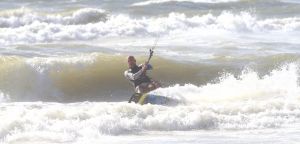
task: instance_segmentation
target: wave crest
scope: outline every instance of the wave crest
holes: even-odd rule
[[[246,41],[239,37],[247,37],[247,39],[259,39],[264,41],[277,39],[279,36],[286,35],[284,42],[288,41],[297,42],[294,38],[290,38],[289,33],[296,33],[300,28],[300,18],[296,17],[290,18],[281,18],[259,19],[253,14],[246,12],[242,12],[238,14],[234,14],[230,12],[223,12],[219,15],[208,14],[199,16],[198,15],[190,17],[180,13],[171,13],[166,17],[135,18],[125,15],[114,15],[108,16],[100,10],[96,9],[83,9],[76,12],[71,16],[51,15],[39,16],[29,13],[7,17],[0,18],[0,25],[7,28],[1,28],[0,43],[5,44],[19,44],[70,41],[87,41],[96,39],[101,42],[113,37],[121,38],[139,38],[146,37],[150,38],[159,36],[166,40],[172,40],[172,43],[179,43],[179,45],[186,45],[187,41],[194,45],[213,39],[217,39],[221,41]],[[272,37],[263,37],[260,35],[272,34]],[[180,42],[184,40],[184,43]]]
[[[241,0],[147,0],[149,1],[138,2],[131,5],[134,6],[143,6],[155,4],[159,4],[171,2],[186,2],[201,3],[222,3],[237,2]]]
[[[11,10],[5,11],[0,13],[1,18],[0,19],[0,28],[16,28],[34,24],[35,23],[59,24],[64,25],[79,25],[91,23],[96,23],[102,21],[106,21],[107,17],[107,13],[104,10],[100,9],[86,8],[77,10],[70,15],[52,14],[51,14],[36,12],[26,8],[20,8],[22,9]]]

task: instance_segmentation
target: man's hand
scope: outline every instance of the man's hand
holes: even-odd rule
[[[142,69],[143,73],[145,73],[148,67],[149,62],[145,62],[143,65]]]

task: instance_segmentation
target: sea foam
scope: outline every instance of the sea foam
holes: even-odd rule
[[[222,3],[237,2],[241,0],[150,0],[148,1],[138,2],[131,5],[134,6],[145,6],[147,5],[158,4],[172,2],[186,2],[201,3]]]
[[[13,44],[43,43],[73,41],[87,41],[99,39],[100,44],[102,43],[101,39],[114,37],[117,38],[137,38],[148,37],[152,39],[159,36],[166,40],[171,40],[167,43],[172,43],[182,45],[188,45],[186,44],[196,45],[204,40],[209,42],[212,39],[217,39],[220,41],[235,41],[239,42],[245,40],[240,38],[241,36],[253,39],[260,39],[260,41],[272,41],[282,35],[286,35],[283,41],[297,42],[294,38],[300,26],[300,18],[296,17],[259,19],[255,15],[248,12],[241,12],[237,14],[225,11],[218,15],[209,14],[188,16],[182,13],[171,13],[165,17],[153,17],[133,18],[127,15],[122,14],[114,15],[107,15],[102,10],[94,9],[81,9],[76,11],[70,16],[45,14],[47,16],[36,13],[28,12],[26,10],[1,17],[0,26],[2,27],[0,37],[0,43],[8,45]],[[260,37],[267,34],[272,35],[267,37]]]

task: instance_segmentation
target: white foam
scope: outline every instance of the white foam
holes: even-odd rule
[[[294,3],[299,4],[300,2],[299,0],[280,0],[281,2],[290,3]]]
[[[95,23],[101,21],[105,21],[107,16],[105,11],[101,9],[85,8],[74,11],[71,15],[55,14],[51,14],[45,13],[45,14],[33,11],[31,9],[23,8],[19,8],[21,9],[10,10],[1,12],[0,15],[0,28],[13,28],[20,27],[33,24],[36,23],[59,24],[66,25],[79,25],[91,23]]]
[[[134,6],[143,6],[147,5],[158,4],[170,2],[186,2],[201,3],[221,3],[236,2],[241,1],[239,0],[147,0],[149,1],[138,2],[131,5]]]
[[[187,105],[192,105],[200,111],[208,111],[220,116],[222,115],[224,119],[217,118],[218,124],[217,128],[234,129],[251,129],[271,127],[269,128],[278,127],[291,122],[295,122],[299,114],[300,92],[300,88],[298,84],[298,78],[299,72],[297,64],[290,64],[289,66],[285,66],[278,70],[273,70],[271,74],[260,78],[255,72],[246,72],[237,78],[231,75],[226,75],[220,79],[220,82],[199,86],[188,84],[181,86],[177,85],[172,87],[160,89],[152,93],[160,95],[166,95],[184,100]],[[290,115],[287,117],[283,117],[286,115]]]
[[[11,19],[15,21],[10,24],[2,23],[8,27],[1,29],[0,42],[7,45],[12,44],[44,43],[74,41],[87,41],[96,40],[92,43],[102,45],[106,44],[111,45],[123,45],[134,44],[134,42],[123,39],[130,38],[147,39],[141,42],[143,44],[151,38],[151,46],[153,42],[153,37],[160,36],[165,45],[205,45],[218,43],[242,43],[256,41],[264,42],[267,41],[298,43],[297,36],[297,32],[300,27],[300,18],[296,17],[286,18],[281,18],[259,19],[254,15],[247,12],[243,12],[236,14],[229,12],[224,12],[219,15],[206,14],[189,17],[184,14],[176,13],[170,13],[167,17],[133,18],[126,15],[112,15],[105,21],[99,21],[95,23],[84,24],[90,19],[84,15],[93,15],[97,10],[84,9],[73,14],[72,19],[81,24],[70,24],[71,21],[66,19],[71,19],[59,15],[54,18],[48,18],[52,16],[39,16],[31,13],[22,15],[35,15],[28,18],[30,22],[26,22],[28,16],[21,16],[21,18],[12,16],[3,19]],[[109,40],[109,43],[104,41]]]
[[[238,102],[238,103],[250,101],[262,101],[269,102],[269,100],[280,100],[297,99],[299,98],[300,90],[298,84],[298,66],[295,64],[289,64],[291,65],[285,66],[278,70],[273,70],[270,74],[260,78],[256,72],[249,71],[245,71],[241,76],[237,77],[230,74],[227,74],[220,78],[220,83],[211,83],[199,87],[194,85],[188,84],[181,86],[177,85],[172,87],[160,89],[154,92],[154,93],[162,95],[167,95],[175,97],[183,98],[188,101],[192,103],[199,104],[209,104],[229,103]]]

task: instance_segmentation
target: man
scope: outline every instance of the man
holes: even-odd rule
[[[143,65],[137,66],[136,64],[136,60],[134,56],[128,56],[127,60],[129,69],[124,72],[125,77],[129,80],[130,80],[133,85],[135,88],[135,92],[140,94],[149,92],[156,89],[160,87],[160,84],[152,79],[146,75],[146,71],[152,69],[152,66],[147,62],[146,61]]]

